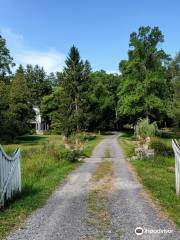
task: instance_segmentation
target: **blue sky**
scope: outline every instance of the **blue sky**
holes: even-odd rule
[[[33,64],[37,63],[44,66],[47,72],[61,70],[64,64],[64,60],[69,50],[70,46],[74,44],[79,48],[82,58],[89,60],[94,70],[103,69],[109,72],[114,72],[118,71],[118,64],[121,59],[127,58],[129,36],[132,31],[137,31],[138,27],[144,25],[155,26],[159,26],[165,36],[165,42],[161,47],[165,49],[169,54],[173,55],[180,50],[180,0],[151,0],[147,1],[143,0],[128,0],[124,1],[120,0],[32,0],[29,1],[17,0],[0,0],[1,9],[0,14],[0,32],[7,40],[7,45],[15,59],[16,63],[20,63],[25,64],[29,63]]]

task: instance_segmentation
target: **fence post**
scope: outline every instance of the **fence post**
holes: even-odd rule
[[[175,157],[175,171],[176,187],[176,194],[179,195],[180,193],[180,147],[176,139],[172,139],[172,146],[174,151]]]
[[[3,207],[6,200],[11,199],[16,192],[21,191],[21,177],[20,158],[20,150],[18,149],[15,151],[12,157],[8,156],[4,151],[1,145],[0,146],[0,207]]]

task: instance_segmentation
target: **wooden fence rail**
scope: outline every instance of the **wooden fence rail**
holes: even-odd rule
[[[0,146],[0,207],[3,207],[6,200],[11,199],[16,192],[21,191],[21,177],[20,158],[20,150],[18,149],[15,151],[12,157],[8,156],[3,149],[1,145]]]
[[[178,140],[173,139],[172,142],[172,146],[174,151],[175,157],[175,171],[176,187],[176,194],[179,195],[180,193],[180,147],[177,141]]]

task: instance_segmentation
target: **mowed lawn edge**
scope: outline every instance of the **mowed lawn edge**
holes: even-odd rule
[[[175,223],[178,228],[180,228],[180,196],[176,196],[175,186],[174,157],[169,157],[157,156],[152,160],[135,160],[129,161],[130,165],[137,175],[139,180],[144,187],[147,192],[149,196],[153,201],[157,207],[159,207],[162,213]],[[135,139],[133,135],[129,134],[125,134],[120,136],[118,140],[120,145],[121,146],[126,157],[130,157],[134,155]],[[171,143],[171,138],[163,140],[161,137],[160,139],[170,145]],[[161,159],[161,161],[158,160]]]
[[[36,209],[45,205],[49,197],[58,185],[62,183],[71,171],[78,167],[83,161],[73,163],[63,160],[57,160],[56,157],[57,157],[54,148],[58,148],[62,143],[62,139],[57,135],[48,136],[36,137],[33,140],[33,137],[29,136],[30,141],[21,141],[17,143],[22,151],[22,157],[21,161],[22,173],[22,190],[21,194],[16,195],[16,197],[7,204],[5,208],[0,210],[0,240],[4,239],[10,231],[20,226],[29,215]],[[97,135],[94,139],[84,142],[84,152],[86,156],[90,156],[94,148],[105,136]],[[9,144],[3,146],[8,153],[12,152],[16,149],[16,144]]]

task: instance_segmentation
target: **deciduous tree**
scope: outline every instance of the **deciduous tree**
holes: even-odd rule
[[[11,67],[13,67],[15,65],[13,61],[13,59],[10,55],[10,52],[6,46],[6,42],[4,38],[0,35],[0,80],[4,81],[6,75],[11,73]]]
[[[169,85],[171,84],[168,80],[166,75],[167,65],[170,59],[168,55],[161,49],[159,49],[159,43],[162,43],[164,41],[164,37],[162,33],[158,27],[151,28],[149,27],[140,27],[137,33],[133,32],[130,36],[130,42],[129,44],[130,48],[128,54],[128,60],[124,60],[120,62],[120,70],[122,74],[121,81],[118,94],[119,98],[118,107],[119,116],[129,122],[132,123],[136,122],[138,118],[148,117],[152,120],[156,120],[159,121],[165,119],[167,115],[168,104],[169,98]]]

